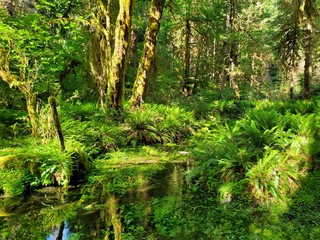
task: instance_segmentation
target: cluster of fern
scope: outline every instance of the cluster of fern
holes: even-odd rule
[[[263,203],[283,201],[299,187],[299,182],[308,172],[316,162],[316,157],[320,150],[319,127],[317,123],[320,119],[319,115],[312,113],[312,109],[316,109],[316,103],[308,109],[302,109],[301,106],[306,106],[305,102],[289,103],[275,103],[257,102],[256,107],[248,110],[241,119],[230,121],[223,125],[216,125],[211,128],[205,128],[198,132],[193,142],[193,152],[198,162],[198,166],[188,175],[188,181],[192,183],[194,187],[205,189],[218,193],[222,202],[228,202],[246,192],[256,203]]]

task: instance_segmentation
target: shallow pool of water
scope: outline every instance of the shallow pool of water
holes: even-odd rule
[[[175,229],[179,224],[172,219],[177,213],[181,214],[181,207],[185,185],[184,177],[189,168],[188,164],[166,164],[163,168],[146,181],[137,189],[132,189],[122,196],[110,194],[100,194],[96,192],[94,196],[88,195],[88,186],[83,186],[67,190],[60,188],[49,187],[23,198],[0,198],[0,239],[39,239],[54,240],[61,239],[65,240],[71,239],[171,239],[177,236],[179,229]]]

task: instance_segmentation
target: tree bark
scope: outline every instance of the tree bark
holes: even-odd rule
[[[231,34],[231,39],[229,43],[229,54],[228,58],[229,65],[228,63],[227,80],[229,81],[230,87],[234,90],[237,97],[239,98],[240,96],[239,92],[239,88],[235,75],[234,71],[238,61],[238,51],[237,46],[238,42],[236,39],[234,35],[236,31],[236,26],[235,22],[236,18],[236,0],[230,0],[229,5],[230,3],[230,8],[229,13],[227,17],[227,28],[229,28],[230,36]]]
[[[304,100],[309,98],[310,86],[309,87],[311,80],[312,82],[312,48],[313,32],[312,25],[311,23],[307,23],[307,36],[305,50],[305,57],[304,74],[303,93]]]
[[[152,0],[150,8],[149,15],[148,25],[145,33],[144,48],[142,55],[137,72],[136,78],[134,84],[131,98],[130,103],[133,108],[139,108],[142,102],[144,101],[147,94],[148,76],[151,70],[154,60],[155,52],[157,43],[157,39],[160,27],[160,22],[162,14],[164,8],[165,0]]]
[[[62,240],[63,238],[63,232],[65,225],[64,221],[63,220],[59,226],[58,234],[55,240]]]
[[[119,3],[120,7],[119,12],[117,19],[115,33],[115,40],[114,49],[112,57],[112,65],[108,82],[107,97],[108,104],[107,104],[109,108],[118,109],[122,106],[124,94],[124,76],[126,68],[127,58],[129,51],[130,42],[131,34],[131,24],[132,10],[133,0],[120,0]]]
[[[111,34],[110,11],[110,0],[107,1],[106,5],[100,0],[98,0],[96,4],[97,4],[97,8],[92,21],[92,26],[94,30],[93,34],[91,36],[91,48],[89,54],[89,62],[92,76],[97,86],[98,91],[99,95],[101,109],[105,110],[105,101],[107,88],[107,84],[110,73],[111,61]]]
[[[64,138],[62,132],[61,124],[60,123],[58,114],[57,110],[56,101],[54,97],[50,97],[49,100],[49,105],[50,103],[53,119],[54,125],[58,135],[59,139],[61,152],[64,152],[65,150]]]
[[[184,79],[182,90],[184,96],[188,96],[191,95],[192,88],[191,84],[193,83],[190,80],[190,55],[191,57],[190,48],[190,43],[191,31],[191,27],[190,20],[188,19],[186,19],[186,23],[185,28],[186,28],[185,39],[185,61],[184,76],[183,80]]]

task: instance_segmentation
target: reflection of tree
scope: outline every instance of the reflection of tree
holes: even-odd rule
[[[182,221],[186,214],[182,210],[181,206],[184,198],[182,195],[181,189],[183,182],[183,170],[179,169],[184,166],[170,164],[165,168],[158,169],[156,175],[153,168],[151,175],[149,170],[145,172],[139,171],[136,175],[139,188],[131,191],[125,197],[119,198],[115,195],[100,191],[94,191],[94,194],[90,197],[84,193],[82,199],[80,194],[72,197],[67,192],[59,191],[55,188],[51,191],[42,194],[29,196],[27,200],[23,198],[13,201],[14,200],[6,201],[0,200],[0,211],[10,215],[0,218],[0,236],[5,236],[5,239],[46,239],[48,236],[51,239],[63,239],[68,229],[70,234],[77,239],[120,239],[128,237],[131,239],[151,239],[153,236],[161,238],[152,238],[155,239],[160,239],[164,236],[156,232],[163,227],[170,227],[171,229],[168,233],[179,233],[184,226],[179,224],[186,223]],[[157,205],[152,202],[155,197],[159,199]],[[163,199],[164,196],[171,196],[172,200]]]
[[[61,197],[61,193],[55,194],[60,191],[53,192],[47,192],[46,195],[36,195],[29,196],[26,202],[26,198],[11,198],[1,199],[0,204],[0,212],[6,213],[5,218],[0,218],[0,236],[6,239],[44,239],[52,233],[55,233],[55,239],[62,239],[63,231],[66,227],[66,220],[75,218],[75,216],[79,207],[78,202],[74,202],[65,204],[63,198],[68,195]]]
[[[63,232],[65,224],[64,225],[65,222],[64,221],[62,222],[61,223],[59,226],[58,236],[57,236],[56,240],[62,240],[63,236]]]
[[[104,239],[107,240],[109,240],[110,238],[111,228],[113,231],[113,238],[111,238],[111,239],[120,240],[121,238],[121,232],[123,231],[121,221],[121,217],[118,211],[118,205],[117,207],[118,201],[114,195],[109,195],[111,196],[108,196],[106,204],[108,210],[107,215],[107,219],[108,230],[106,235]]]
[[[67,228],[67,225],[65,221],[62,221],[60,225],[55,228],[52,234],[48,237],[47,236],[47,240],[48,238],[53,240],[62,240],[63,238],[64,233],[65,229],[66,226]]]
[[[51,229],[43,229],[41,223],[43,219],[39,218],[34,210],[32,210],[27,214],[17,214],[11,213],[11,215],[4,218],[0,218],[0,236],[4,237],[4,239],[45,239],[49,232],[50,234]]]
[[[49,206],[40,210],[40,216],[43,216],[42,226],[49,229],[54,227],[59,226],[65,221],[69,219],[73,219],[76,215],[76,207],[77,207],[76,203],[70,203],[68,204],[64,204],[52,207],[53,206]]]
[[[174,165],[173,169],[170,176],[170,180],[169,182],[167,195],[170,196],[181,196],[182,194],[182,190],[183,178],[184,174],[182,170],[181,172],[181,166],[179,165]]]

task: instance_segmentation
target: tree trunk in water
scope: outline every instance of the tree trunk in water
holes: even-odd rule
[[[309,85],[312,79],[312,43],[313,37],[312,24],[309,22],[307,25],[307,36],[305,50],[305,57],[304,74],[303,95],[304,99],[308,99],[309,97],[309,93],[310,89]]]
[[[146,30],[144,44],[144,48],[141,59],[139,64],[131,98],[130,103],[133,108],[139,108],[146,96],[148,81],[148,74],[150,73],[154,59],[157,41],[157,37],[159,32],[160,26],[160,22],[165,2],[165,0],[152,0],[150,8],[148,25]]]
[[[192,88],[190,78],[190,46],[191,28],[190,21],[191,20],[187,19],[185,29],[186,27],[185,40],[185,63],[184,76],[184,80],[182,90],[184,96],[188,96],[191,95]]]
[[[126,68],[127,57],[129,53],[129,49],[131,34],[131,21],[133,0],[120,0],[119,3],[120,7],[116,25],[115,34],[115,41],[113,54],[112,59],[112,65],[108,82],[107,96],[108,108],[119,109],[122,105],[124,94],[124,76]]]
[[[56,101],[54,97],[50,97],[49,99],[49,103],[51,107],[53,119],[54,125],[58,135],[60,143],[60,147],[62,153],[63,152],[65,151],[65,147],[64,140],[61,127],[57,110]]]

